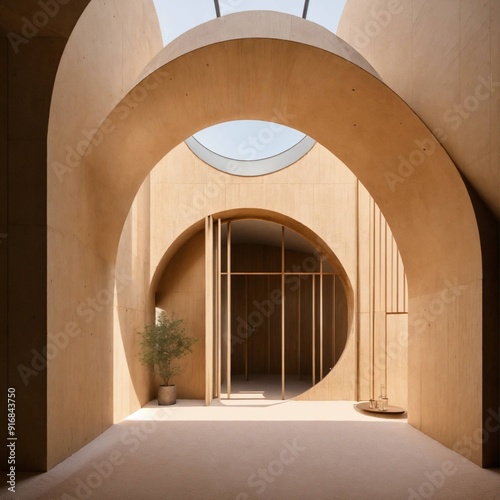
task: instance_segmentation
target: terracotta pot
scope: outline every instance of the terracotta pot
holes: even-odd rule
[[[168,386],[163,385],[158,387],[158,405],[172,405],[176,403],[176,385],[172,385]]]

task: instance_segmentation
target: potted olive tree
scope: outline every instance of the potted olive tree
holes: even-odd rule
[[[158,405],[170,405],[176,403],[176,385],[171,383],[172,378],[181,373],[182,369],[175,361],[192,351],[192,346],[197,339],[186,335],[182,319],[177,319],[173,317],[169,317],[162,311],[155,325],[146,325],[144,331],[140,333],[141,337],[140,344],[140,361],[146,366],[155,374],[159,375],[163,381],[158,390]]]

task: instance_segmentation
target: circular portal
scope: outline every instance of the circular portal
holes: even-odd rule
[[[261,219],[216,220],[211,231],[201,231],[184,243],[168,263],[156,289],[156,308],[184,319],[191,335],[199,338],[200,349],[184,360],[187,376],[181,376],[176,382],[182,398],[198,399],[204,397],[205,377],[203,344],[206,334],[204,317],[206,293],[213,296],[213,310],[208,313],[215,321],[210,342],[213,346],[213,365],[214,395],[235,404],[242,400],[255,404],[292,398],[304,393],[327,376],[342,356],[348,338],[350,310],[343,269],[328,248],[320,248],[297,232],[281,224]],[[205,249],[212,246],[213,278],[205,285]]]

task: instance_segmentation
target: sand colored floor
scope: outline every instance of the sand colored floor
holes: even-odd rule
[[[252,499],[315,500],[338,499],[500,499],[500,471],[481,469],[408,425],[405,418],[382,418],[358,412],[352,402],[310,402],[282,401],[258,396],[260,390],[236,384],[233,389],[240,397],[217,401],[207,408],[198,401],[181,400],[173,407],[158,407],[154,401],[109,429],[97,439],[46,474],[18,477],[16,495],[8,496],[4,487],[0,492],[1,498],[32,499],[79,499],[84,498],[114,500],[182,499],[247,500]],[[263,392],[268,396],[277,394],[275,388],[267,388]]]

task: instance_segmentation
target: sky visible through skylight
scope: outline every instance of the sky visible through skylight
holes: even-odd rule
[[[224,157],[242,160],[258,160],[275,156],[292,147],[305,137],[301,132],[276,124],[252,120],[242,120],[215,125],[193,135],[203,146]],[[192,28],[216,18],[214,0],[154,0],[165,45]],[[250,10],[268,10],[281,12],[302,17],[304,6],[304,0],[218,0],[222,16]],[[310,0],[307,15],[307,19],[320,25],[335,33],[345,4],[347,0]]]

